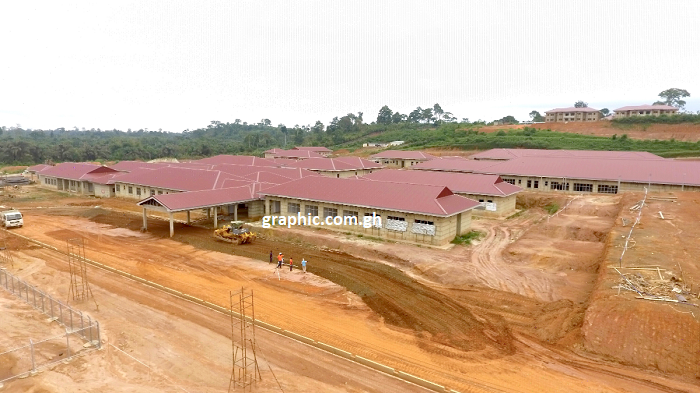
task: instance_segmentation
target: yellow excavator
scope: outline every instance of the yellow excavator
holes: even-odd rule
[[[242,244],[251,243],[257,238],[257,234],[244,227],[244,221],[232,221],[231,223],[219,228],[214,231],[214,238],[239,245]]]

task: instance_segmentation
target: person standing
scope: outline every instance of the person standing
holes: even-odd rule
[[[306,273],[306,266],[307,262],[303,257],[301,263],[303,272]]]
[[[270,250],[269,257],[269,263],[271,264],[273,261],[273,254],[272,250]]]
[[[282,267],[283,259],[283,254],[280,252],[278,256],[278,261],[277,268],[281,268]]]
[[[293,267],[293,261],[292,257],[290,257],[289,262],[290,272],[292,271]]]

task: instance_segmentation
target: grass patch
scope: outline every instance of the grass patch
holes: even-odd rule
[[[484,236],[484,233],[479,231],[473,230],[463,235],[457,236],[452,240],[452,243],[455,244],[470,245],[472,241],[477,240]]]
[[[523,209],[515,213],[510,215],[511,216],[506,217],[506,220],[513,219],[518,217],[522,215],[525,211],[525,209]]]
[[[544,206],[544,209],[549,213],[547,214],[552,215],[554,214],[558,211],[560,207],[558,203],[554,202],[552,202]]]

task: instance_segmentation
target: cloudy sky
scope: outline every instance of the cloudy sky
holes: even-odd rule
[[[583,100],[594,108],[653,103],[660,91],[673,87],[684,88],[692,94],[685,109],[700,111],[700,23],[700,1],[617,0],[581,1],[438,1],[176,1],[3,1],[0,5],[0,126],[34,128],[160,129],[177,132],[206,126],[211,120],[256,122],[268,117],[274,125],[313,124],[317,119],[326,124],[335,116],[363,111],[365,121],[374,121],[382,105],[403,113],[438,103],[459,118],[493,120],[509,114],[526,121],[531,110],[544,111]]]

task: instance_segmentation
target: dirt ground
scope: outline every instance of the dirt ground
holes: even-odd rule
[[[587,135],[607,136],[627,134],[631,138],[637,139],[662,140],[667,140],[674,139],[680,141],[686,141],[695,142],[700,140],[700,125],[687,123],[681,124],[660,124],[638,125],[625,125],[615,126],[611,121],[596,121],[598,122],[540,123],[542,124],[490,126],[480,128],[480,131],[487,132],[493,132],[504,129],[521,129],[524,127],[531,127],[539,129],[549,129],[553,131],[573,133]]]
[[[10,202],[25,211],[26,226],[13,231],[64,250],[67,239],[82,236],[86,241],[86,257],[220,305],[228,305],[228,291],[243,286],[254,289],[258,319],[335,346],[460,391],[570,392],[693,391],[700,386],[690,373],[643,364],[635,365],[588,344],[583,318],[591,318],[589,303],[600,286],[599,262],[605,257],[607,233],[616,225],[620,197],[588,197],[572,201],[564,211],[548,220],[540,206],[548,196],[525,201],[524,212],[509,220],[474,220],[474,227],[486,234],[477,245],[446,250],[367,240],[328,231],[266,231],[255,244],[238,247],[212,239],[210,229],[176,224],[174,239],[168,238],[167,222],[149,218],[149,233],[140,233],[141,220],[132,201],[89,199],[27,188],[32,191]],[[151,367],[157,374],[117,350],[86,356],[82,370],[61,366],[35,377],[9,383],[6,388],[19,389],[41,382],[39,391],[69,391],[90,377],[84,371],[103,374],[112,391],[169,391],[183,385],[187,391],[226,391],[230,369],[230,324],[225,316],[91,267],[90,274],[100,309],[84,307],[102,323],[108,342]],[[287,391],[409,391],[409,385],[264,331],[258,331],[262,352],[266,355],[263,391],[277,391],[272,372]],[[50,292],[66,294],[68,274],[64,255],[9,237],[15,268],[29,281]],[[309,260],[309,274],[283,269],[278,275],[268,261],[270,251]],[[608,323],[609,313],[596,323]],[[563,196],[561,207],[570,199]]]

